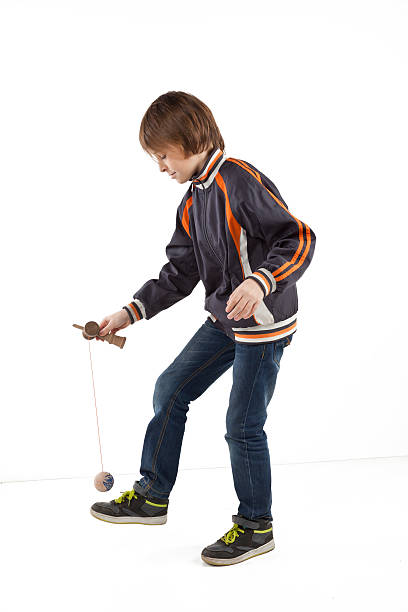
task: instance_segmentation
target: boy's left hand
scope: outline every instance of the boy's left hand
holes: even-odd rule
[[[263,290],[255,280],[248,278],[243,281],[231,294],[227,302],[226,310],[228,319],[240,320],[242,318],[247,319],[253,315],[260,302],[263,300],[264,294]]]

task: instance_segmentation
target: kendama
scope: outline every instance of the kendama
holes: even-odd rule
[[[77,324],[73,324],[74,327],[82,330],[82,334],[85,339],[90,340],[97,338],[119,347],[122,349],[126,341],[126,337],[117,336],[111,332],[103,336],[100,336],[100,329],[98,323],[94,321],[89,321],[83,326]],[[102,492],[110,490],[114,483],[114,479],[111,473],[104,471],[103,466],[102,451],[101,447],[99,426],[94,379],[90,346],[89,344],[89,350],[93,388],[94,394],[97,425],[102,470],[94,477],[94,485],[97,490]]]

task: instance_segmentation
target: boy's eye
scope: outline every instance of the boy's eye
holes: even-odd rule
[[[161,158],[162,160],[165,159],[166,155],[163,155]]]

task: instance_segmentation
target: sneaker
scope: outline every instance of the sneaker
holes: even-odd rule
[[[91,507],[90,512],[95,518],[109,522],[118,523],[137,523],[151,525],[165,524],[167,520],[167,509],[169,500],[156,498],[149,496],[148,498],[132,490],[124,491],[120,497],[109,502],[96,502]]]
[[[207,563],[213,565],[229,565],[241,562],[253,557],[270,551],[274,549],[275,545],[273,537],[273,528],[271,519],[265,518],[253,520],[247,519],[239,514],[231,516],[235,525],[217,541],[203,549],[200,557]]]

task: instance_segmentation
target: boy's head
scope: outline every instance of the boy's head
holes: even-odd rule
[[[210,109],[201,101],[193,95],[180,91],[170,91],[156,99],[147,110],[142,120],[139,133],[139,140],[142,147],[159,165],[160,171],[165,171],[180,183],[184,183],[201,168],[210,151],[214,148],[224,149],[224,142]]]

